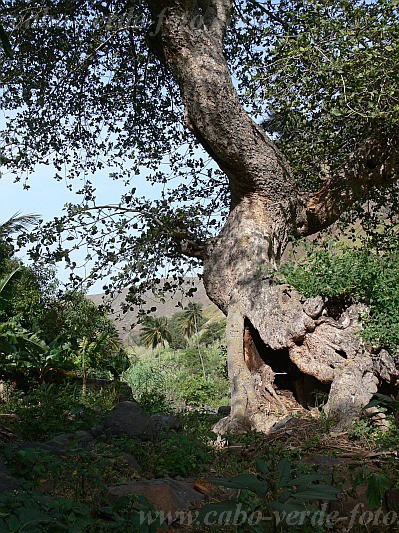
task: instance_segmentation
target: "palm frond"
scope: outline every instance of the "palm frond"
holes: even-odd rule
[[[0,238],[4,238],[10,236],[11,234],[20,232],[26,229],[36,223],[40,219],[39,215],[35,214],[31,214],[21,215],[20,212],[17,212],[4,222],[0,224]]]
[[[10,281],[20,273],[23,269],[20,266],[9,274],[0,279],[0,295],[7,287]]]

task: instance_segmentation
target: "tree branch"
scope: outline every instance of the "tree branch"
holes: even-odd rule
[[[343,213],[349,211],[355,202],[364,200],[372,188],[386,187],[394,183],[399,177],[399,139],[389,140],[371,138],[364,141],[362,145],[349,156],[346,164],[335,172],[327,176],[323,185],[319,191],[309,196],[306,200],[304,206],[306,223],[298,230],[301,235],[309,235],[325,229],[338,220]]]
[[[195,236],[189,233],[187,229],[182,227],[178,227],[171,231],[171,235],[172,239],[176,245],[177,250],[182,254],[188,257],[196,258],[202,260],[204,260],[206,256],[207,243],[199,239]]]
[[[207,151],[229,178],[233,206],[238,204],[245,195],[258,194],[264,198],[265,203],[284,204],[287,214],[295,211],[294,205],[298,195],[292,173],[284,157],[265,133],[248,115],[243,108],[231,79],[231,75],[224,56],[222,38],[228,22],[232,0],[199,0],[188,8],[188,2],[165,0],[169,7],[162,14],[162,24],[159,24],[160,16],[159,11],[153,26],[158,23],[159,32],[151,37],[151,48],[172,73],[180,88],[184,105],[186,124]],[[206,26],[206,12],[213,14],[214,20],[218,22],[216,31],[214,25]],[[147,0],[153,13],[157,3],[153,0]],[[194,20],[201,20],[203,15],[205,24],[197,26],[193,24]]]
[[[288,24],[281,18],[275,13],[265,7],[263,4],[256,0],[248,0],[248,2],[259,9],[266,15],[270,18],[269,19],[273,21],[278,23],[283,28],[286,33],[290,33],[292,30]]]

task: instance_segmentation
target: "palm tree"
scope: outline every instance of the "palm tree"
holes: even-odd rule
[[[206,375],[204,363],[200,347],[199,336],[199,331],[198,333],[199,326],[203,320],[202,305],[194,302],[190,302],[180,315],[179,319],[179,323],[181,330],[186,336],[187,338],[191,338],[194,334],[196,338],[198,352],[201,364],[203,376],[204,381],[206,382]]]
[[[168,322],[166,317],[160,317],[148,316],[143,320],[143,324],[140,336],[140,340],[145,347],[150,347],[154,350],[158,347],[164,347],[166,342],[170,343],[172,339],[172,335],[168,328]],[[160,362],[160,352],[158,348],[158,358]]]
[[[17,212],[4,222],[0,224],[0,245],[14,233],[18,233],[35,223],[39,217],[33,214],[21,215]],[[5,306],[7,297],[9,297],[9,291],[12,280],[16,278],[23,272],[23,267],[17,265],[11,272],[6,272],[0,279],[0,310]],[[0,261],[2,261],[3,251],[0,246]]]
[[[17,212],[4,222],[0,224],[0,240],[4,239],[14,233],[20,232],[30,226],[34,224],[39,220],[39,216],[35,214],[22,215],[18,212]]]

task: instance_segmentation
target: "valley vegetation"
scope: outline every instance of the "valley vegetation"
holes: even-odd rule
[[[359,502],[367,512],[398,518],[398,276],[398,91],[399,29],[397,0],[320,1],[180,0],[39,1],[7,0],[1,4],[0,38],[3,48],[0,99],[6,117],[0,140],[0,157],[3,168],[29,189],[29,173],[42,164],[80,198],[52,221],[45,223],[33,215],[16,215],[0,227],[0,315],[2,479],[13,488],[0,493],[0,526],[7,531],[99,531],[107,529],[155,532],[166,523],[140,523],[140,511],[154,512],[153,501],[135,493],[112,502],[110,489],[133,481],[185,477],[204,496],[205,504],[194,528],[204,530],[203,513],[243,509],[261,512],[263,522],[224,526],[238,531],[314,530],[311,518],[325,504],[347,521]],[[124,308],[145,305],[143,294],[150,289],[158,299],[180,288],[186,275],[200,272],[207,294],[223,314],[226,322],[208,320],[194,300],[170,319],[141,311],[141,330],[134,347],[123,346],[105,308],[95,306],[85,296],[88,285],[107,278],[103,291],[109,297],[122,288],[129,288]],[[133,409],[147,425],[141,436],[127,434],[128,420],[111,430],[110,420],[119,409]],[[104,173],[125,186],[118,203],[99,201]],[[70,287],[61,292],[52,266],[60,261],[70,269]],[[84,242],[91,273],[83,276],[74,254]],[[25,246],[34,267],[24,265],[14,253]],[[306,511],[306,524],[292,525],[290,513]],[[215,413],[216,407],[229,403],[231,412]],[[352,526],[364,531],[364,516]],[[398,524],[376,523],[379,530]],[[341,527],[322,522],[321,529]]]

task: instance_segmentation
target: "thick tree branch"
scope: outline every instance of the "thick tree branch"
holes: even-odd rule
[[[344,212],[349,211],[355,202],[365,199],[372,188],[386,187],[395,182],[399,177],[399,139],[388,140],[369,138],[359,148],[350,155],[347,162],[343,167],[327,177],[321,189],[307,199],[305,207],[307,221],[299,231],[303,235],[309,235],[327,228],[337,220]]]
[[[175,228],[171,233],[172,240],[173,240],[179,253],[188,257],[195,258],[199,259],[203,261],[206,257],[207,243],[199,239],[195,236],[189,233],[186,229],[182,228]]]
[[[230,73],[223,54],[223,36],[229,19],[231,0],[201,0],[189,2],[166,0],[159,2],[148,0],[151,11],[158,31],[150,33],[150,46],[160,60],[172,73],[180,88],[185,109],[186,124],[229,178],[233,206],[239,203],[245,195],[260,194],[266,203],[284,205],[288,214],[295,211],[292,207],[298,197],[291,171],[283,156],[261,128],[253,122],[244,110],[232,82]]]

